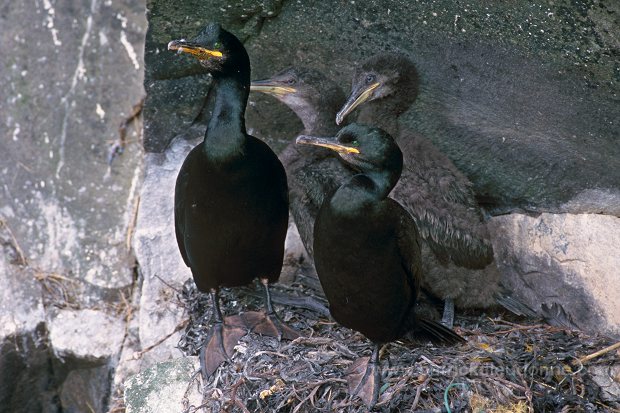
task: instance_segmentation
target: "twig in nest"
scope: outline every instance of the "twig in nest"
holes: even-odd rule
[[[326,306],[313,297],[309,296],[295,296],[277,291],[272,289],[270,292],[272,302],[279,305],[289,306],[295,308],[303,308],[314,312],[326,317],[331,316]],[[254,297],[262,298],[262,293],[261,293],[249,288],[242,289],[244,294]],[[279,287],[283,287],[280,284]]]
[[[620,348],[620,342],[618,342],[614,344],[603,349],[583,357],[578,359],[574,361],[574,364],[582,364],[588,361],[603,355],[607,353]]]
[[[122,290],[119,293],[121,303],[117,304],[116,307],[118,314],[124,314],[125,321],[128,329],[129,321],[133,315],[133,310],[132,306]]]
[[[425,356],[424,355],[420,355],[420,358],[425,361],[433,367],[441,371],[443,370],[443,368],[435,363]]]
[[[162,283],[174,291],[178,294],[182,294],[182,291],[177,288],[166,281],[157,274],[154,274],[154,278],[155,277],[161,281]]]
[[[170,333],[163,337],[161,339],[149,346],[140,351],[133,353],[133,359],[136,360],[142,357],[143,355],[159,345],[170,337],[177,332],[184,328],[190,321],[186,319],[177,325],[175,329]]]
[[[540,325],[522,326],[518,326],[511,328],[507,330],[503,330],[492,332],[485,334],[490,336],[497,335],[506,334],[517,331],[529,330],[546,327],[546,326],[542,325],[538,324]]]
[[[428,384],[430,381],[431,377],[427,375],[427,377],[424,381],[424,382],[417,386],[416,393],[414,400],[410,409],[410,411],[415,411],[416,408],[419,402],[420,397],[423,390]]]
[[[251,360],[264,354],[267,354],[285,358],[287,359],[290,357],[285,354],[280,353],[271,351],[258,351],[247,359],[244,366],[243,371],[243,375],[247,380],[252,381],[257,381],[262,379],[261,377],[251,376],[248,373],[248,364],[249,366]]]
[[[245,380],[242,376],[235,384],[231,386],[231,395],[230,402],[235,406],[239,408],[245,413],[250,413],[249,411],[243,403],[238,399],[237,398],[237,393],[238,389],[241,384],[245,383]]]
[[[303,399],[298,404],[294,409],[293,413],[299,412],[298,411],[309,399],[314,407],[314,403],[312,400],[316,394],[316,393],[320,387],[325,384],[334,382],[335,383],[348,383],[345,379],[332,378],[330,379],[323,380],[316,382],[308,383],[306,388],[312,388],[312,391]]]
[[[492,377],[494,378],[492,379],[505,384],[509,387],[512,387],[519,390],[525,394],[533,392],[527,387],[518,384],[500,377]],[[539,395],[541,393],[535,392]]]

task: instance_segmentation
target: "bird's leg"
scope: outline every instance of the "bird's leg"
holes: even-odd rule
[[[444,301],[444,309],[442,318],[441,323],[447,327],[451,329],[453,328],[455,311],[454,308],[454,300],[451,298],[446,298]]]
[[[234,317],[230,317],[224,320],[219,304],[219,297],[216,289],[211,289],[210,294],[212,301],[214,322],[200,350],[200,364],[202,375],[205,380],[212,375],[221,363],[225,361],[231,361],[230,357],[234,351],[234,346],[238,343],[239,339],[245,335],[247,331],[244,327],[241,320]]]
[[[350,394],[359,396],[367,406],[371,410],[377,402],[379,393],[380,385],[379,344],[375,342],[370,358],[364,357],[357,359],[349,368],[346,373],[346,378]]]
[[[243,314],[246,324],[252,331],[262,335],[277,337],[280,341],[282,338],[292,340],[300,336],[298,332],[290,327],[280,320],[272,305],[268,282],[267,278],[261,278],[260,280],[264,290],[265,310],[265,314],[254,312],[247,312]]]

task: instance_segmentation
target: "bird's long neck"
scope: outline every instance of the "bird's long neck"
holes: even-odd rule
[[[250,77],[248,73],[239,72],[232,76],[222,76],[214,77],[214,83],[212,87],[215,94],[215,101],[212,115],[205,136],[205,150],[208,156],[214,160],[229,158],[241,152],[246,138],[245,117],[245,110],[248,98]]]
[[[376,195],[379,199],[383,199],[387,198],[390,193],[397,183],[400,177],[401,171],[382,170],[380,171],[367,172],[366,175],[373,181],[374,185],[374,190]]]
[[[389,171],[373,171],[356,175],[338,189],[332,198],[332,206],[344,213],[350,213],[353,211],[360,211],[387,198],[389,194],[396,184],[400,174]]]
[[[398,137],[400,129],[398,121],[398,117],[402,114],[403,109],[395,100],[389,98],[374,100],[366,103],[360,107],[360,111],[357,120],[358,123],[376,126],[384,130],[394,137]]]
[[[344,102],[344,96],[337,101],[330,99],[330,101],[312,102],[303,101],[299,106],[293,109],[304,125],[304,133],[309,135],[320,136],[333,136],[340,128],[335,121],[335,116],[339,108]]]
[[[330,98],[327,102],[313,102],[303,99],[298,99],[295,104],[288,105],[295,113],[302,122],[304,126],[304,134],[315,136],[335,136],[340,127],[335,123],[335,115],[340,107],[344,102],[344,95],[339,99],[334,99]],[[329,157],[338,157],[335,153],[328,149],[310,145],[297,145],[296,151],[301,154],[307,164],[312,163],[317,159]]]
[[[308,105],[294,110],[304,125],[304,133],[310,135],[325,136],[334,134],[336,130],[335,115],[331,116],[328,115],[326,110],[322,110],[311,105]]]

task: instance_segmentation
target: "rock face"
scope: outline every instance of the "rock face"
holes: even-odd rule
[[[49,324],[51,346],[56,354],[61,359],[72,357],[88,361],[104,360],[115,356],[121,347],[125,333],[125,325],[118,322],[117,318],[98,310],[86,309],[77,311],[73,310],[62,310],[53,315]]]
[[[130,378],[126,384],[125,401],[127,408],[126,413],[154,413],[182,411],[185,405],[199,406],[202,404],[202,397],[196,385],[192,386],[191,381],[192,376],[199,368],[198,357],[185,357],[158,364]]]
[[[48,348],[45,344],[45,314],[40,285],[35,279],[31,271],[25,268],[14,246],[12,238],[7,228],[0,224],[0,280],[2,287],[0,291],[0,412],[19,411],[41,411],[45,405],[52,405],[53,393],[47,391],[47,383],[51,377]]]
[[[139,309],[139,337],[140,345],[145,348],[164,340],[149,352],[145,354],[145,367],[154,362],[180,356],[179,350],[175,348],[179,339],[179,334],[174,332],[186,316],[183,309],[178,305],[177,292],[181,290],[184,282],[191,277],[191,272],[184,262],[178,249],[174,229],[174,188],[177,175],[183,161],[195,143],[179,139],[174,142],[165,154],[150,153],[146,155],[145,166],[145,175],[134,241],[135,252],[143,279]]]
[[[142,151],[139,127],[129,126],[123,155],[108,163],[110,146],[119,139],[118,126],[143,95],[143,50],[146,21],[142,1],[42,1],[4,4],[0,12],[0,52],[3,57],[0,72],[0,181],[0,355],[0,412],[106,411],[110,392],[110,378],[124,339],[123,296],[130,296],[134,281],[134,259],[129,244],[142,175]]]
[[[512,214],[493,218],[490,223],[494,233],[494,246],[505,281],[522,301],[554,323],[591,332],[601,332],[620,337],[620,289],[618,285],[620,246],[620,218],[611,216],[582,214],[542,214],[536,218],[520,214]]]

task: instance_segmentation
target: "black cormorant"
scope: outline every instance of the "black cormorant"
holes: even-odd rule
[[[189,153],[182,166],[177,179],[175,191],[175,227],[178,245],[185,263],[189,266],[198,289],[211,294],[214,311],[214,325],[201,351],[201,367],[205,375],[211,375],[221,362],[229,359],[238,340],[246,331],[245,325],[259,333],[294,339],[298,334],[279,320],[271,305],[268,283],[278,280],[282,265],[288,217],[287,181],[284,169],[277,157],[265,143],[247,134],[244,116],[250,85],[250,62],[245,48],[235,36],[213,23],[208,25],[192,41],[176,40],[168,43],[168,49],[191,55],[199,60],[202,66],[213,77],[214,107],[203,141]],[[222,318],[218,300],[218,288],[247,285],[257,276],[264,287],[267,314],[249,312],[239,316]]]
[[[314,258],[318,276],[329,303],[332,316],[341,324],[362,333],[374,343],[372,357],[354,361],[347,374],[350,393],[359,395],[367,405],[373,406],[377,399],[379,388],[379,344],[395,340],[411,330],[421,330],[439,342],[454,343],[465,341],[454,332],[438,323],[416,317],[414,310],[422,274],[418,233],[415,223],[407,211],[388,196],[398,181],[403,165],[402,153],[390,135],[380,129],[354,124],[340,130],[335,138],[301,136],[297,138],[297,143],[321,146],[337,151],[344,161],[360,172],[345,183],[322,205],[314,229]]]
[[[419,81],[414,63],[405,55],[393,52],[387,52],[369,58],[356,68],[352,83],[352,91],[346,103],[337,114],[337,123],[341,122],[351,111],[360,106],[357,122],[378,126],[395,137],[404,154],[404,168],[402,176],[392,193],[393,198],[402,204],[412,215],[423,238],[422,249],[424,272],[422,286],[432,294],[445,300],[444,322],[451,327],[453,321],[454,305],[464,308],[484,308],[498,303],[517,314],[533,315],[532,311],[504,294],[500,282],[500,274],[495,264],[489,233],[473,191],[471,182],[457,169],[449,158],[442,153],[426,138],[410,131],[399,129],[398,117],[405,112],[417,97]]]
[[[313,230],[316,217],[325,197],[331,194],[347,178],[351,176],[351,172],[330,150],[309,146],[301,146],[291,142],[279,156],[287,172],[289,187],[289,196],[291,213],[300,234],[301,239],[309,255],[313,257]],[[266,93],[273,96],[293,110],[305,126],[303,134],[321,136],[334,136],[339,128],[333,118],[345,101],[345,94],[339,86],[320,72],[309,68],[292,67],[283,70],[267,79],[251,81],[250,90]]]

